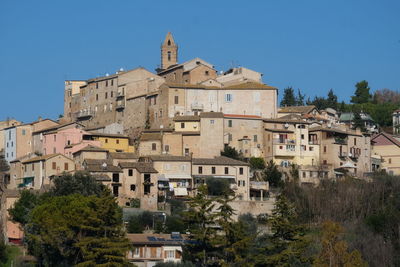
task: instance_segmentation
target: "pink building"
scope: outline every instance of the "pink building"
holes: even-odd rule
[[[73,153],[88,145],[99,146],[101,145],[100,141],[87,140],[83,140],[83,135],[88,135],[89,133],[81,129],[72,128],[46,133],[43,137],[43,151],[44,155],[51,154],[59,153],[72,158]]]

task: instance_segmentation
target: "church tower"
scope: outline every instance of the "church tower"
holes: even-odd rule
[[[165,70],[166,69],[171,66],[177,64],[178,60],[178,47],[175,43],[172,35],[169,31],[161,47],[161,69]]]

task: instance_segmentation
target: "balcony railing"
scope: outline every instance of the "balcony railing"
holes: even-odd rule
[[[120,91],[118,92],[117,93],[117,98],[121,98],[125,97],[125,96],[124,92]]]
[[[347,157],[347,152],[338,152],[338,156],[342,158]]]
[[[84,111],[77,112],[77,118],[80,119],[90,118],[95,114],[92,111],[88,110]]]
[[[202,110],[204,109],[204,105],[199,103],[192,103],[191,105],[191,109],[194,110]]]
[[[335,144],[346,145],[347,143],[347,139],[341,138],[335,138],[334,141]]]
[[[275,138],[274,140],[273,138],[273,143],[276,144],[289,144],[294,145],[296,144],[296,140],[290,139],[283,139]]]
[[[349,153],[349,157],[353,159],[358,159],[360,155],[361,154],[355,153]]]
[[[319,141],[317,140],[309,140],[309,145],[319,145]]]
[[[116,108],[117,112],[119,110],[123,110],[125,107],[125,102],[121,101],[122,102],[117,102]]]

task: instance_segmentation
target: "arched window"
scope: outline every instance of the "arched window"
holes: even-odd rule
[[[171,51],[169,51],[167,52],[168,60],[169,61],[171,61]]]
[[[169,39],[167,44],[168,44],[169,47],[171,45],[171,41]]]

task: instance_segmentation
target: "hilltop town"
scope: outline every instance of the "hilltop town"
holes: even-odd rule
[[[82,80],[66,80],[64,91],[64,115],[56,120],[42,118],[26,124],[11,118],[0,123],[0,148],[4,161],[9,167],[2,173],[2,226],[5,240],[22,245],[24,236],[23,226],[11,219],[7,210],[17,202],[24,190],[42,193],[49,192],[54,185],[54,179],[78,173],[89,175],[108,189],[125,215],[147,211],[158,217],[171,214],[174,201],[190,202],[205,184],[216,195],[228,188],[234,194],[230,204],[235,211],[232,220],[246,214],[260,218],[271,215],[277,200],[281,181],[292,181],[299,185],[313,188],[327,181],[339,181],[350,179],[368,183],[376,173],[400,175],[400,138],[396,136],[400,122],[400,110],[393,112],[393,132],[388,134],[366,113],[362,113],[357,124],[353,112],[341,112],[332,108],[320,109],[315,105],[278,106],[278,89],[263,79],[263,74],[245,67],[236,67],[226,70],[218,70],[210,63],[200,58],[195,58],[182,63],[178,61],[178,45],[170,32],[161,44],[161,63],[154,72],[141,67],[129,70],[120,69],[114,73]],[[137,247],[127,258],[136,264],[169,260],[179,262],[182,257],[182,243],[186,237],[174,232],[170,233],[131,234],[128,238]],[[279,172],[278,182],[266,169]],[[162,255],[155,247],[163,247]],[[150,252],[145,252],[148,247],[154,247]]]

